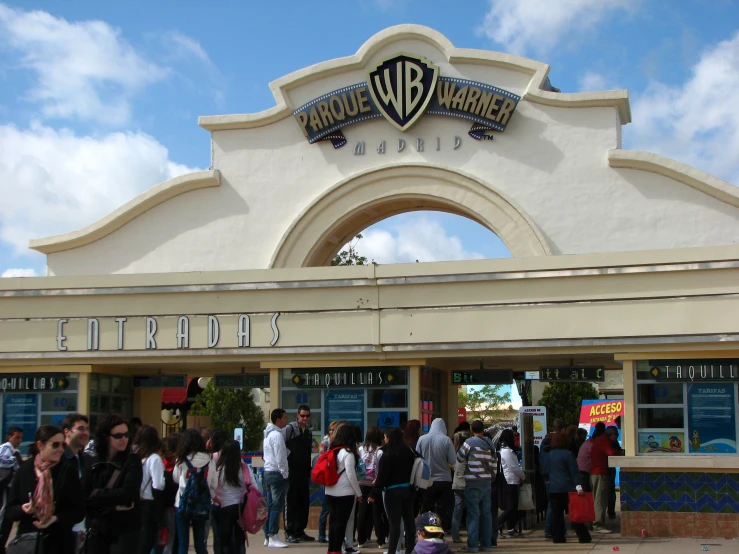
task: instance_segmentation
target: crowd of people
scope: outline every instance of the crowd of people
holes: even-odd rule
[[[208,534],[212,530],[215,554],[237,554],[244,552],[244,534],[238,524],[245,492],[251,481],[250,471],[242,461],[240,444],[222,430],[188,430],[170,435],[161,440],[157,428],[142,424],[137,418],[127,421],[115,413],[100,417],[91,440],[88,416],[70,413],[59,426],[41,425],[35,433],[27,459],[21,457],[18,449],[23,441],[23,430],[15,427],[9,429],[6,442],[0,448],[0,484],[3,488],[0,534],[0,554],[9,553],[15,542],[8,543],[13,525],[17,521],[16,541],[32,536],[45,554],[188,554],[191,528],[196,554],[205,554]]]
[[[519,463],[520,446],[513,429],[486,429],[481,421],[460,424],[450,440],[443,418],[433,419],[428,433],[423,434],[419,420],[410,420],[404,426],[381,429],[371,425],[363,437],[359,426],[345,421],[332,421],[319,449],[320,453],[336,449],[337,484],[323,487],[323,504],[319,519],[318,542],[327,543],[328,554],[355,554],[369,542],[374,530],[377,546],[392,554],[411,553],[420,534],[419,521],[433,517],[440,536],[431,536],[438,548],[438,539],[447,533],[456,544],[463,542],[460,531],[466,524],[467,540],[460,552],[486,552],[497,546],[498,540],[521,536],[519,502],[520,488],[527,478]],[[556,420],[553,432],[546,436],[536,462],[537,474],[543,477],[546,489],[547,509],[545,536],[557,543],[566,542],[565,515],[570,493],[594,492],[597,520],[590,530],[607,534],[606,514],[614,514],[614,471],[608,467],[608,456],[618,454],[617,428],[598,424],[591,439],[585,431]],[[307,501],[310,469],[316,458],[311,456],[309,405],[300,405],[295,422],[289,422],[285,409],[274,409],[264,434],[264,489],[270,516],[265,528],[265,546],[284,549],[291,543],[316,541],[305,533],[309,506]],[[431,477],[431,485],[424,489],[413,487],[412,474],[415,460],[422,457]],[[588,525],[572,524],[580,543],[592,542]],[[279,539],[279,517],[285,513],[285,542]]]

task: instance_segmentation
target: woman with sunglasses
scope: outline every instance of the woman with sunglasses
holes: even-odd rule
[[[69,464],[59,463],[64,449],[64,436],[58,427],[50,425],[42,425],[35,433],[35,443],[30,446],[29,451],[31,457],[22,464],[14,478],[10,494],[7,517],[19,522],[17,535],[43,531],[44,535],[43,553],[48,554],[73,554],[75,544],[72,527],[84,518],[84,505],[78,473]]]
[[[87,502],[88,541],[87,546],[87,554],[137,554],[141,523],[140,512],[140,490],[142,482],[142,468],[141,459],[130,450],[129,430],[127,421],[117,414],[106,414],[99,421],[96,427],[91,474],[91,495]]]

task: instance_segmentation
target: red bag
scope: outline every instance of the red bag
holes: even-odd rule
[[[577,492],[569,492],[569,518],[572,523],[576,523],[589,524],[595,522],[595,514],[593,494],[589,492],[584,493],[584,496],[579,496]]]
[[[326,486],[334,486],[338,481],[340,476],[344,471],[338,472],[338,452],[344,447],[338,447],[326,451],[319,456],[312,470],[311,476],[313,483]]]
[[[242,528],[245,532],[245,536],[248,544],[248,537],[246,533],[256,534],[260,531],[267,520],[268,516],[268,509],[266,500],[257,488],[251,481],[251,477],[249,467],[242,462],[242,468],[246,489],[242,498],[243,509],[239,523]]]

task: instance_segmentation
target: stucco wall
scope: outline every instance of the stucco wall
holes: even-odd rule
[[[344,131],[349,143],[337,150],[327,142],[309,145],[292,116],[258,128],[213,131],[213,168],[221,172],[221,186],[185,193],[158,205],[103,238],[84,246],[48,255],[50,275],[132,273],[267,268],[286,233],[307,208],[333,186],[355,175],[389,164],[427,164],[465,173],[504,197],[530,219],[553,255],[734,244],[739,240],[739,209],[675,180],[645,171],[611,168],[608,162],[608,151],[620,147],[620,121],[617,107],[554,107],[522,99],[505,132],[495,134],[494,141],[476,141],[467,135],[470,125],[465,120],[425,115],[406,134],[399,131],[382,118],[347,127]],[[440,66],[441,75],[470,78],[525,95],[532,74],[473,62],[450,64],[444,52],[427,41],[405,39],[379,48],[370,58],[369,66],[395,52],[408,51],[425,56]],[[293,108],[334,89],[366,80],[363,69],[335,72],[283,92]],[[364,140],[366,153],[354,156],[353,145]],[[440,188],[430,179],[426,193],[438,196]],[[425,151],[416,152],[415,139],[425,139]],[[379,155],[375,148],[384,139],[388,152]],[[404,152],[397,152],[397,139],[406,140]],[[321,225],[329,232],[336,221],[321,221]],[[455,135],[463,139],[459,149],[452,148]],[[437,136],[441,138],[441,150],[435,150]]]

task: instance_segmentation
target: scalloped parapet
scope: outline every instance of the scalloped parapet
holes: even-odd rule
[[[89,244],[110,234],[150,209],[170,199],[185,193],[200,189],[220,186],[220,172],[216,170],[208,170],[183,175],[173,178],[161,183],[142,193],[103,218],[79,230],[55,236],[29,240],[29,247],[45,254],[49,254],[75,248]]]
[[[364,68],[372,56],[383,47],[399,41],[411,39],[424,41],[439,49],[450,63],[466,63],[499,67],[531,75],[529,84],[523,98],[531,102],[551,106],[576,108],[595,107],[617,107],[622,125],[632,121],[627,90],[578,93],[559,93],[543,90],[551,67],[546,64],[518,56],[494,51],[456,48],[441,32],[421,25],[405,24],[392,27],[379,32],[366,41],[355,55],[324,62],[296,71],[269,84],[276,101],[276,106],[258,113],[209,116],[201,116],[198,121],[199,125],[210,132],[214,131],[255,128],[271,124],[292,115],[295,106],[290,105],[287,93],[291,90],[317,80],[341,73]]]

